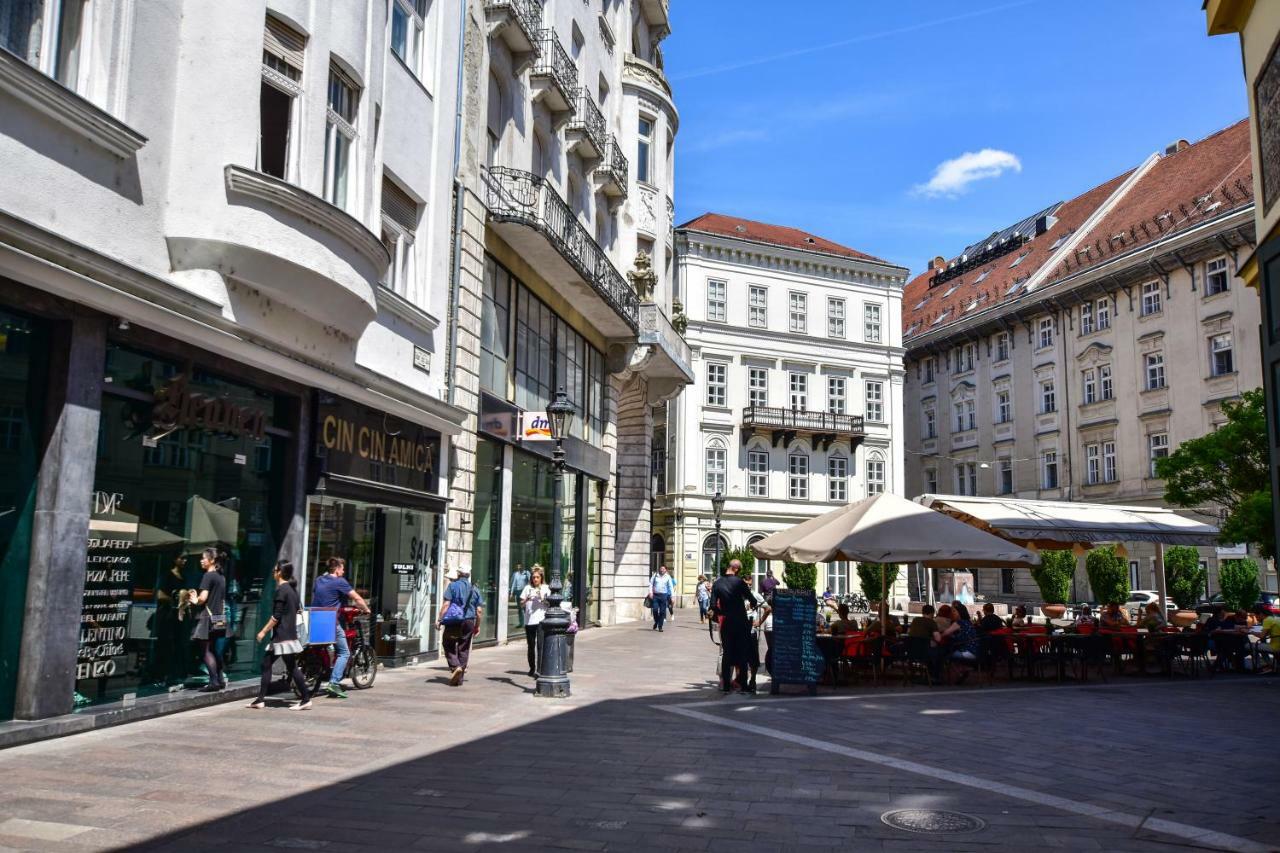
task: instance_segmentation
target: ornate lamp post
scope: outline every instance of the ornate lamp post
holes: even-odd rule
[[[715,539],[713,575],[717,575],[721,574],[720,562],[721,556],[720,552],[721,548],[721,521],[725,498],[721,492],[717,491],[711,499],[713,510],[715,529]]]
[[[557,391],[554,400],[546,407],[551,434],[555,442],[553,457],[553,513],[551,539],[550,596],[547,612],[539,628],[541,659],[535,695],[541,697],[567,698],[570,694],[570,681],[566,671],[570,614],[562,608],[563,590],[561,567],[563,480],[565,457],[562,443],[575,409],[562,387]]]

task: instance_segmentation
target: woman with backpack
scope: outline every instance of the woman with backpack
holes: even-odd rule
[[[483,608],[480,595],[471,584],[471,570],[468,565],[450,570],[444,576],[451,582],[445,591],[436,624],[443,629],[442,642],[448,664],[452,670],[449,680],[450,686],[458,686],[462,683],[468,663],[473,638],[478,631]]]

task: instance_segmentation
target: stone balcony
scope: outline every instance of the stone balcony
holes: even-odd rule
[[[865,437],[864,417],[860,416],[827,412],[764,406],[748,406],[743,409],[742,424],[744,435],[748,437],[759,432],[770,432],[774,446],[785,446],[800,434],[810,436],[816,445],[827,445],[834,441],[849,441],[852,448],[856,447]]]
[[[657,38],[661,39],[670,33],[669,0],[640,0],[639,5],[647,25],[654,31]]]
[[[692,363],[692,351],[685,339],[675,328],[661,307],[655,303],[647,302],[639,305],[639,343],[642,350],[641,363],[633,369],[649,381],[649,402],[654,405],[672,397],[683,387],[696,381]]]
[[[500,39],[507,47],[513,58],[514,70],[517,75],[535,61],[539,55],[538,41],[542,18],[542,4],[536,0],[485,0],[484,8],[489,37]]]

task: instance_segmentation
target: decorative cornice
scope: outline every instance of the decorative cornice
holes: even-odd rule
[[[631,84],[642,87],[660,98],[660,102],[653,104],[667,114],[672,126],[672,133],[678,132],[679,115],[675,106],[671,88],[661,70],[631,53],[625,53],[624,57],[623,72],[623,85]]]
[[[378,306],[415,327],[431,333],[439,326],[440,320],[431,314],[384,285],[379,284],[375,290]]]
[[[121,159],[132,157],[148,141],[146,137],[81,96],[63,86],[7,50],[0,49],[0,88],[83,138]]]
[[[811,249],[803,249],[762,242],[741,237],[686,228],[676,230],[677,241],[685,256],[747,265],[780,272],[793,272],[873,287],[883,288],[893,286],[900,291],[906,284],[907,268],[874,259],[849,257]]]
[[[228,163],[224,170],[227,192],[266,201],[317,225],[355,248],[373,265],[382,271],[389,266],[391,259],[387,249],[373,233],[351,215],[321,198],[294,185],[252,169]]]
[[[1102,355],[1106,355],[1112,352],[1113,347],[1097,342],[1092,342],[1078,353],[1074,358],[1078,361],[1084,360],[1094,354]]]

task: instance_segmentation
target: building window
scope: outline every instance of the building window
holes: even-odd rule
[[[257,158],[257,170],[282,180],[291,180],[290,170],[293,159],[297,102],[302,90],[301,84],[305,43],[305,37],[271,16],[265,18],[262,77],[260,92],[260,125]]]
[[[955,359],[957,373],[969,372],[974,369],[976,353],[976,344],[968,343],[957,349]]]
[[[846,560],[827,563],[827,587],[836,597],[847,595],[850,589],[849,576],[849,564]]]
[[[1044,489],[1056,489],[1058,486],[1058,463],[1056,451],[1046,451],[1042,457],[1042,480]]]
[[[1096,329],[1099,331],[1109,329],[1111,314],[1109,298],[1105,297],[1097,300],[1096,305]]]
[[[809,462],[808,456],[802,453],[791,453],[789,457],[789,498],[795,500],[808,500],[808,484]]]
[[[13,0],[0,5],[0,45],[67,88],[76,91],[82,90],[82,57],[87,41],[86,0]]]
[[[1212,336],[1210,340],[1211,375],[1220,376],[1234,372],[1232,335],[1229,333]]]
[[[707,321],[712,322],[718,322],[722,323],[726,321],[726,306],[727,282],[714,280],[707,280]]]
[[[831,456],[828,460],[828,500],[835,502],[845,502],[847,498],[847,459],[842,456]]]
[[[485,274],[482,297],[480,346],[481,350],[480,381],[481,387],[494,393],[504,400],[510,399],[509,365],[511,360],[510,339],[511,280],[509,274],[491,258],[486,258]]]
[[[1015,569],[1000,569],[1001,587],[1001,594],[1006,595],[1015,595]]]
[[[803,334],[807,332],[807,294],[796,292],[789,292],[789,328],[791,332]]]
[[[936,437],[936,412],[934,408],[930,407],[925,409],[923,413],[924,435],[925,439],[931,439]]]
[[[977,495],[977,464],[972,462],[966,463],[962,462],[957,464],[955,469],[957,493],[963,495]]]
[[[1083,403],[1088,404],[1096,402],[1098,398],[1097,393],[1097,374],[1095,369],[1091,368],[1083,371],[1082,375],[1083,379]]]
[[[1006,423],[1012,420],[1011,392],[1007,389],[1001,389],[996,392],[996,423]]]
[[[1056,399],[1055,384],[1053,379],[1048,379],[1040,381],[1040,400],[1041,404],[1040,409],[1040,413],[1051,413],[1056,411]]]
[[[789,374],[789,381],[790,397],[789,402],[791,410],[798,410],[802,411],[807,409],[807,374],[793,372]]]
[[[929,468],[925,470],[924,485],[924,490],[926,494],[935,494],[937,491],[937,472],[935,468]]]
[[[879,423],[884,422],[883,403],[883,383],[879,381],[865,381],[865,416],[868,422]]]
[[[996,361],[1000,362],[1008,360],[1010,353],[1010,335],[1006,332],[1002,332],[996,335]]]
[[[1051,347],[1053,344],[1054,323],[1051,317],[1040,318],[1038,325],[1038,344],[1040,349]]]
[[[881,342],[881,306],[878,304],[869,304],[864,304],[864,333],[866,342],[877,343]]]
[[[1013,463],[1011,459],[1001,459],[999,462],[999,470],[1000,494],[1007,495],[1014,493]]]
[[[886,473],[884,459],[877,453],[873,453],[868,458],[866,464],[866,470],[867,492],[868,496],[879,494],[885,492]]]
[[[723,407],[727,406],[727,364],[718,362],[707,362],[706,367],[707,384],[706,389],[706,405],[710,406]]]
[[[1086,484],[1096,484],[1100,482],[1101,474],[1101,470],[1100,449],[1098,443],[1092,443],[1085,446],[1086,466]]]
[[[749,288],[749,314],[748,319],[750,327],[759,328],[767,328],[767,287],[752,284]]]
[[[1141,298],[1141,316],[1149,316],[1158,313],[1162,310],[1162,298],[1159,281],[1151,281],[1142,285]]]
[[[711,577],[719,577],[721,573],[720,568],[716,563],[718,558],[722,558],[729,548],[728,540],[722,535],[718,537],[714,533],[704,538],[702,558],[703,573]],[[757,567],[762,561],[757,561]]]
[[[653,120],[640,115],[638,122],[636,165],[636,180],[643,183],[651,183],[652,154]]]
[[[351,79],[336,66],[331,66],[329,72],[328,101],[325,146],[325,171],[324,198],[332,204],[349,212],[349,202],[353,202],[357,195],[351,188],[352,175],[357,171],[352,167],[353,153],[357,136],[356,124],[359,95],[359,89]]]
[[[769,452],[762,450],[750,450],[748,454],[748,493],[750,497],[768,497],[769,491]]]
[[[1169,457],[1169,438],[1167,433],[1161,433],[1153,433],[1148,435],[1149,466],[1149,476],[1154,479],[1158,477],[1157,468],[1158,460]]]
[[[768,369],[761,367],[748,367],[748,402],[751,407],[768,407],[768,395],[767,391],[768,381]]]
[[[382,239],[392,259],[386,277],[386,284],[393,290],[402,295],[409,293],[414,274],[413,247],[418,218],[418,206],[416,202],[388,178],[384,177],[382,191]]]
[[[976,429],[976,406],[973,399],[957,401],[954,405],[956,420],[956,431],[959,432]]]
[[[846,304],[844,299],[828,298],[828,336],[841,339],[845,338],[845,318]]]
[[[1102,449],[1103,467],[1102,474],[1104,482],[1115,482],[1117,478],[1116,445],[1114,441],[1109,441],[1102,444]]]
[[[712,495],[725,492],[727,460],[727,451],[718,441],[705,448],[705,494]]]
[[[937,365],[937,359],[933,355],[924,360],[923,365],[924,370],[923,383],[928,384],[934,382]]]
[[[1110,365],[1100,365],[1097,369],[1100,395],[1100,399],[1105,400],[1111,400],[1113,396],[1112,374]]]
[[[828,411],[835,414],[846,414],[846,378],[837,376],[828,376]]]
[[[422,51],[423,35],[428,8],[428,0],[392,0],[391,19],[391,49],[415,76],[421,77],[423,73]]]
[[[1145,354],[1145,390],[1155,390],[1165,387],[1164,359],[1161,351]]]
[[[1224,256],[1207,262],[1205,266],[1205,295],[1210,296],[1225,292],[1229,289],[1229,281],[1227,269],[1227,260]]]
[[[1079,313],[1079,317],[1080,335],[1086,335],[1091,333],[1095,330],[1094,323],[1094,316],[1093,305],[1090,303],[1085,303],[1080,306]]]

